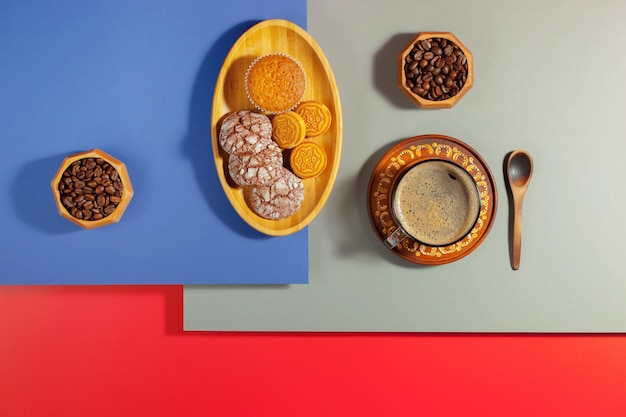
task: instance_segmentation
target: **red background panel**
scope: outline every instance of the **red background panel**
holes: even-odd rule
[[[0,417],[189,416],[626,416],[626,335],[528,335],[366,334],[186,333],[182,331],[183,294],[180,286],[89,286],[81,287],[0,287]]]

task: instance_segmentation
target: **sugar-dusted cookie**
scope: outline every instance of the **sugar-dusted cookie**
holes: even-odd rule
[[[273,142],[271,137],[272,127],[270,119],[266,115],[245,110],[229,113],[223,120],[220,130],[219,137],[219,143],[223,150],[229,154],[240,156],[252,155],[260,152]]]
[[[278,220],[286,218],[296,213],[300,207],[304,199],[304,187],[301,179],[299,178],[286,168],[282,168],[282,175],[278,176],[269,186],[257,186],[250,189],[249,199],[252,210],[260,216],[267,219],[274,220]]]
[[[242,187],[260,185],[270,185],[277,176],[282,174],[283,162],[283,156],[279,147],[276,143],[272,142],[263,150],[257,154],[242,156],[230,155],[228,161],[228,168],[231,179],[238,185]]]

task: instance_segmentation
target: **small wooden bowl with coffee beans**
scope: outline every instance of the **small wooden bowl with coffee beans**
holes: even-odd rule
[[[473,58],[469,50],[450,32],[420,32],[415,37],[401,52],[398,59],[398,86],[419,108],[451,108],[467,93],[473,84]]]
[[[94,149],[67,156],[64,160],[52,181],[51,186],[59,213],[63,217],[85,229],[92,229],[119,222],[134,193],[125,164],[100,149]]]

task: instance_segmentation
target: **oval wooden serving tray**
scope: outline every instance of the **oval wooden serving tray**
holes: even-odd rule
[[[228,199],[238,214],[253,228],[267,235],[280,236],[292,234],[306,227],[322,209],[332,190],[338,172],[342,143],[342,117],[340,101],[336,82],[330,66],[322,50],[308,33],[298,26],[286,20],[268,20],[257,24],[244,33],[235,43],[226,58],[217,79],[213,100],[212,117],[212,146],[215,163],[219,179]],[[305,192],[304,201],[297,213],[285,219],[279,220],[267,220],[254,213],[246,203],[244,189],[233,184],[227,173],[228,156],[219,145],[218,138],[221,122],[226,114],[240,110],[248,110],[257,111],[248,99],[245,90],[245,73],[250,63],[259,56],[272,53],[285,53],[297,59],[304,68],[306,75],[306,89],[303,101],[314,100],[324,103],[331,110],[332,120],[330,130],[321,136],[308,139],[317,143],[323,148],[328,158],[327,168],[317,177],[303,180]]]

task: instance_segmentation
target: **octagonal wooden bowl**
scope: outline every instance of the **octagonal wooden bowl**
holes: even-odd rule
[[[462,43],[457,37],[450,32],[419,32],[407,46],[402,50],[398,56],[398,86],[403,93],[420,108],[428,108],[432,109],[441,108],[450,108],[457,104],[460,99],[472,88],[474,82],[473,69],[473,57],[471,53]],[[463,52],[467,60],[467,76],[466,81],[463,86],[457,94],[444,100],[430,100],[415,93],[407,86],[407,78],[405,72],[406,57],[412,50],[416,43],[430,38],[443,38],[456,44]]]
[[[125,164],[119,160],[99,149],[91,150],[69,155],[64,159],[59,169],[51,181],[51,186],[55,200],[56,205],[60,215],[70,221],[85,229],[92,229],[119,222],[134,194],[131,182]],[[62,203],[62,196],[59,189],[59,185],[67,168],[77,161],[86,158],[103,159],[116,169],[123,185],[121,200],[113,212],[109,215],[97,220],[87,220],[79,219],[73,216]]]

